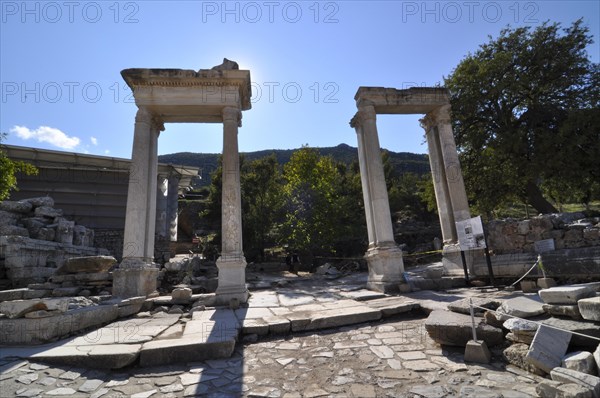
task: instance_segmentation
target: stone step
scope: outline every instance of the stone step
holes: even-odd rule
[[[420,305],[415,301],[407,299],[403,297],[386,297],[384,298],[377,299],[366,301],[365,304],[369,307],[381,311],[383,317],[389,317],[398,314],[412,311],[420,308]]]

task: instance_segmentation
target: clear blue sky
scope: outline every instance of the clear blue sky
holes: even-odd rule
[[[355,131],[348,124],[356,109],[353,97],[359,85],[402,88],[437,85],[448,75],[462,58],[507,26],[538,26],[542,21],[560,22],[565,26],[582,17],[597,41],[587,50],[595,62],[600,62],[600,2],[596,1],[297,1],[217,2],[209,1],[2,1],[0,33],[1,131],[9,133],[8,144],[130,158],[135,108],[119,72],[126,68],[161,68],[206,69],[221,63],[224,57],[237,61],[242,69],[250,69],[254,90],[251,110],[244,112],[239,137],[240,151],[295,148],[305,144],[321,147],[346,143],[356,147]],[[190,152],[220,152],[222,147],[221,124],[167,124],[159,140],[159,153]],[[381,146],[391,150],[423,153],[427,151],[417,116],[378,116],[378,124]]]

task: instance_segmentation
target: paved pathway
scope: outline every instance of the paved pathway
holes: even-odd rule
[[[245,335],[237,345],[231,358],[143,368],[128,367],[115,371],[97,370],[44,364],[22,360],[0,360],[0,397],[54,397],[58,396],[81,397],[187,397],[191,396],[214,397],[419,397],[502,397],[507,398],[534,397],[539,378],[513,367],[504,368],[497,351],[494,363],[484,366],[463,363],[463,349],[443,349],[429,338],[424,328],[425,314],[406,313],[355,325],[291,333],[286,335]],[[338,281],[308,281],[293,287],[285,286],[276,293],[268,291],[255,292],[250,302],[252,308],[273,308],[276,303],[284,310],[294,306],[326,304],[340,296],[349,299],[370,294],[355,289],[361,284],[346,280],[341,286]]]

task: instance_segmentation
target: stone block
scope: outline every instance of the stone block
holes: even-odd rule
[[[156,366],[181,362],[196,362],[210,359],[229,358],[233,353],[235,346],[235,339],[222,339],[209,334],[203,338],[194,335],[177,339],[156,340],[144,343],[140,351],[140,358],[139,362],[142,367]]]
[[[592,353],[585,351],[580,351],[576,352],[570,353],[563,357],[562,364],[563,367],[569,369],[588,374],[592,375],[596,375],[596,364]]]
[[[268,324],[269,328],[269,334],[285,334],[289,333],[291,328],[291,324],[289,320],[283,317],[277,316],[271,317],[266,317],[262,319]]]
[[[538,324],[533,322],[529,322],[524,320],[515,318],[512,318],[504,322],[503,327],[511,331],[512,334],[516,337],[515,341],[530,343],[534,337],[536,333],[538,328]]]
[[[561,365],[563,357],[567,351],[571,338],[571,333],[556,329],[544,326],[540,326],[537,331],[526,357],[527,361],[536,367],[541,369],[548,373],[554,368]]]
[[[543,307],[543,303],[535,299],[528,297],[518,297],[510,299],[504,301],[497,311],[499,313],[515,316],[521,318],[530,318],[544,313]]]
[[[151,267],[145,268],[121,268],[113,270],[113,295],[117,297],[126,298],[140,296],[147,296],[155,291],[157,287],[157,279],[159,271],[157,268]]]
[[[19,318],[29,312],[40,310],[58,311],[63,313],[68,310],[69,303],[68,299],[35,299],[31,300],[17,300],[0,302],[0,313],[4,314],[9,318]]]
[[[466,298],[455,301],[448,304],[448,309],[452,311],[464,314],[470,315],[470,311],[469,300],[471,299],[474,306],[478,307],[482,307],[489,310],[496,310],[500,304],[497,300],[486,298],[476,297],[471,298]],[[479,308],[474,308],[474,313],[481,316],[486,310]]]
[[[138,357],[141,348],[141,344],[112,344],[106,345],[60,346],[32,355],[30,359],[52,364],[89,368],[91,363],[95,369],[119,369],[130,365],[134,363]]]
[[[243,320],[242,329],[242,333],[245,334],[268,335],[269,331],[269,325],[265,320],[258,318],[260,319],[247,319]]]
[[[569,369],[557,367],[550,372],[552,380],[561,382],[566,383],[574,383],[584,387],[592,391],[593,398],[600,398],[600,377],[594,376]]]
[[[0,201],[0,210],[10,212],[22,213],[25,214],[31,211],[33,207],[31,203],[26,201],[11,201],[5,200],[7,201]]]
[[[520,286],[523,293],[534,293],[538,291],[539,289],[537,283],[534,281],[528,280],[524,280],[520,282]]]
[[[29,232],[26,228],[17,226],[15,225],[1,225],[0,228],[0,236],[18,236],[29,237]]]
[[[86,228],[83,226],[79,225],[75,225],[73,229],[73,245],[78,246],[89,246],[86,236]]]
[[[468,362],[472,362],[486,364],[490,363],[491,359],[491,354],[487,346],[484,341],[477,341],[472,340],[468,341],[465,349],[464,360]]]
[[[72,274],[84,272],[87,273],[92,273],[107,272],[111,267],[117,263],[117,260],[112,256],[86,256],[82,257],[72,257],[66,260],[63,266],[62,266],[56,270],[56,275]]]
[[[60,209],[54,209],[53,207],[45,206],[40,206],[35,208],[34,213],[36,217],[44,217],[49,218],[62,217],[63,213],[64,212]]]
[[[0,291],[0,302],[5,301],[20,300],[24,299],[24,292],[28,290],[27,288],[21,288],[19,289],[15,289]]]
[[[54,229],[50,228],[41,228],[37,231],[37,235],[34,238],[47,241],[54,241],[56,236],[56,232]]]
[[[582,319],[582,317],[578,305],[560,305],[544,304],[543,307],[544,311],[553,316],[562,317],[568,317],[577,320]]]
[[[584,387],[574,383],[563,383],[551,380],[543,380],[536,388],[536,392],[540,397],[549,398],[592,398],[592,391]]]
[[[17,319],[0,319],[0,344],[14,345],[47,343],[56,339],[93,326],[99,326],[115,320],[118,316],[118,307],[115,305],[103,305],[101,306],[93,306],[69,311],[61,315],[46,318],[30,319],[21,318]]]
[[[431,312],[425,323],[425,327],[430,337],[435,341],[441,344],[456,346],[466,346],[467,342],[472,339],[472,324],[470,316],[453,312],[436,310]],[[494,346],[504,341],[504,336],[502,330],[491,326],[485,323],[482,318],[476,318],[475,321],[477,336],[478,340],[484,340],[488,346]]]
[[[3,226],[15,225],[17,223],[18,217],[15,213],[0,210],[0,227]]]
[[[83,289],[80,287],[62,287],[60,288],[56,288],[52,290],[52,296],[55,297],[64,297],[75,296],[79,294],[79,292]]]
[[[387,297],[385,298],[377,299],[366,301],[364,304],[374,309],[381,311],[383,317],[388,317],[402,313],[409,312],[417,309],[421,307],[416,301],[408,300],[402,297]]]
[[[181,303],[186,304],[192,301],[192,289],[188,288],[177,288],[172,291],[171,296],[174,303]]]
[[[546,373],[527,361],[526,357],[529,350],[529,345],[527,344],[517,343],[510,346],[503,351],[503,358],[509,363],[521,369],[527,370],[528,372],[539,375],[543,375]]]
[[[543,302],[549,304],[577,304],[578,300],[585,298],[590,297],[595,295],[595,289],[593,285],[574,285],[572,286],[559,286],[540,290],[539,295]]]
[[[550,318],[541,322],[545,323],[543,324],[572,332],[580,333],[591,337],[600,338],[600,325],[591,321],[584,321],[586,320],[579,321],[561,318]],[[591,350],[595,349],[598,343],[598,340],[587,338],[577,334],[573,334],[571,341],[573,345]]]
[[[382,315],[380,311],[369,307],[365,305],[358,305],[351,307],[347,307],[336,309],[330,309],[323,311],[313,312],[310,318],[310,323],[306,326],[305,330],[312,330],[330,328],[378,320],[381,319]]]
[[[598,371],[598,375],[600,376],[600,345],[599,343],[596,349],[593,354],[597,367]]]
[[[587,320],[595,321],[600,323],[600,296],[595,297],[587,298],[579,300],[577,304],[582,317]]]
[[[37,207],[44,206],[49,207],[53,207],[55,203],[53,199],[54,198],[48,197],[50,196],[46,196],[44,197],[40,197],[24,199],[22,201],[31,203],[31,204],[34,208]]]
[[[73,244],[73,231],[75,223],[72,221],[62,220],[61,218],[58,223],[55,234],[55,241],[61,243],[70,245]]]
[[[553,278],[538,278],[537,283],[538,286],[543,289],[547,289],[553,287],[554,287],[557,285],[555,279]]]

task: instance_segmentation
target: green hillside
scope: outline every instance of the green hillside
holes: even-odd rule
[[[191,166],[200,168],[202,178],[199,182],[199,186],[205,186],[210,184],[210,175],[217,166],[218,158],[221,154],[211,154],[184,152],[169,154],[159,156],[159,162],[170,164]],[[430,172],[428,156],[424,154],[418,154],[403,152],[395,152],[389,151],[389,158],[391,163],[398,174],[409,172],[421,175]],[[358,156],[357,148],[344,144],[332,147],[317,148],[322,156],[332,156],[335,160],[349,164],[356,160]],[[247,160],[253,160],[268,156],[274,152],[279,163],[283,165],[289,161],[291,156],[295,149],[287,150],[281,150],[274,149],[243,153]]]

